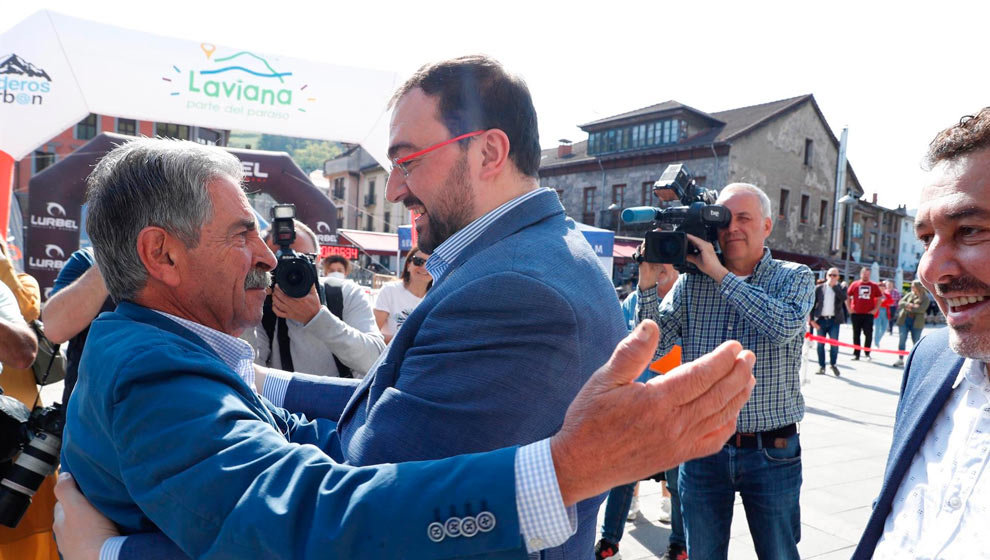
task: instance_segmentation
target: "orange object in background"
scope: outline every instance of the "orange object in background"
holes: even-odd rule
[[[649,368],[653,372],[662,375],[681,364],[682,358],[682,350],[680,345],[674,345],[670,352],[652,363]]]

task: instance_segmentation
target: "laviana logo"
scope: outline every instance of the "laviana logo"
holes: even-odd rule
[[[65,263],[65,254],[63,249],[59,246],[55,244],[45,244],[45,258],[40,259],[33,257],[29,257],[28,262],[28,267],[39,270],[60,271]]]
[[[174,64],[162,79],[168,86],[170,96],[184,98],[186,110],[220,112],[279,120],[289,119],[293,112],[306,112],[306,106],[317,100],[307,89],[309,85],[297,79],[291,71],[278,70],[265,58],[249,51],[238,51],[230,53],[218,53],[215,45],[203,42],[200,47],[206,59],[202,66],[184,67]]]
[[[0,101],[4,104],[33,105],[43,105],[46,94],[52,92],[52,79],[45,70],[28,62],[16,54],[10,54],[0,62]]]
[[[76,220],[72,219],[66,218],[67,213],[64,206],[56,202],[47,202],[46,209],[47,216],[30,215],[29,222],[31,226],[47,229],[52,229],[66,231],[78,231],[79,228]]]

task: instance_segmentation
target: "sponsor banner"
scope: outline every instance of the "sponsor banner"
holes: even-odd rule
[[[83,199],[86,186],[85,179],[99,159],[116,145],[130,140],[134,137],[102,132],[78,150],[32,177],[29,183],[29,218],[26,248],[26,271],[36,277],[42,286],[51,286],[62,267],[74,250],[89,244],[81,226],[85,221]],[[286,153],[235,149],[226,149],[241,160],[246,188],[269,195],[277,202],[296,204],[297,218],[316,232],[321,245],[332,245],[337,243],[336,219],[337,211],[332,202],[311,183],[308,177]]]
[[[412,235],[413,226],[409,225],[405,225],[401,226],[398,226],[397,230],[398,238],[398,250],[402,252],[406,252],[410,250],[413,244]]]

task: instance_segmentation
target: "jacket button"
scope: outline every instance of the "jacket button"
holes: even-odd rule
[[[496,526],[496,517],[491,513],[486,511],[478,514],[476,518],[478,529],[483,532],[489,532]]]
[[[447,536],[452,538],[461,536],[460,526],[461,524],[461,519],[458,517],[451,517],[445,522],[444,527],[444,531]]]
[[[460,531],[463,537],[472,537],[478,533],[478,525],[474,516],[466,516],[461,520]]]
[[[444,529],[443,525],[438,522],[432,522],[428,527],[428,536],[430,540],[436,543],[440,542],[445,539]]]

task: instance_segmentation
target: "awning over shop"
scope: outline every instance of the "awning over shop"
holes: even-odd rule
[[[625,237],[620,237],[616,236],[614,241],[613,252],[613,257],[617,259],[631,259],[637,248],[643,241],[643,238]]]
[[[395,255],[398,250],[398,236],[394,233],[374,232],[346,229],[338,229],[338,238],[342,244],[347,244],[354,245],[367,254],[384,256]]]

